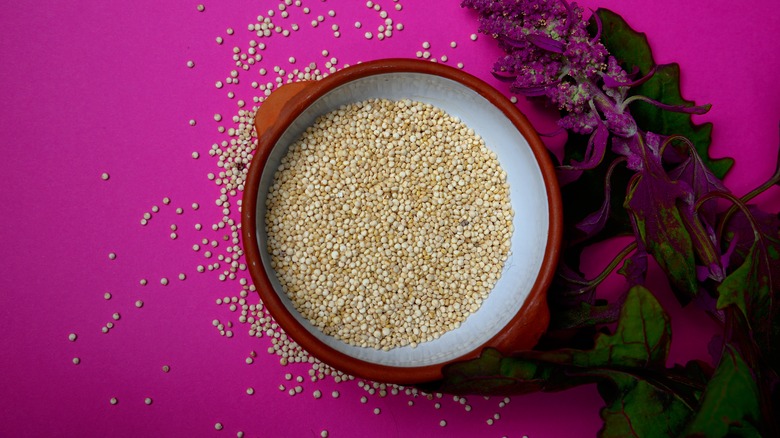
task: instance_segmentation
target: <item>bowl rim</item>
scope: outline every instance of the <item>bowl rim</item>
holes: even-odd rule
[[[549,317],[546,296],[556,268],[561,246],[563,215],[561,197],[553,163],[546,148],[525,115],[500,92],[486,82],[459,69],[433,62],[410,59],[392,58],[360,63],[347,67],[320,80],[290,83],[274,91],[280,98],[273,105],[276,111],[256,118],[258,144],[249,166],[242,199],[242,241],[248,269],[263,304],[279,325],[293,340],[319,360],[341,371],[355,376],[378,381],[407,384],[433,381],[442,378],[442,368],[449,363],[476,358],[486,346],[496,348],[506,354],[533,347],[547,328]],[[378,364],[355,358],[326,345],[306,329],[287,309],[272,285],[261,259],[256,230],[257,204],[260,181],[266,163],[272,150],[289,125],[311,104],[330,91],[353,80],[388,73],[420,73],[438,76],[458,82],[482,96],[502,112],[526,139],[539,166],[546,191],[548,206],[548,236],[542,265],[523,305],[502,330],[484,344],[461,356],[445,362],[423,366],[401,367]],[[270,97],[263,105],[269,105]]]

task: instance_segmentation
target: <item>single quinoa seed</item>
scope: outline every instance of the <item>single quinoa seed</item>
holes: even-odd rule
[[[319,118],[289,149],[276,172],[267,199],[266,229],[272,266],[295,308],[321,331],[352,345],[386,350],[433,340],[456,328],[480,307],[500,275],[509,250],[513,217],[506,174],[480,137],[459,120],[426,103],[375,99],[344,106]]]

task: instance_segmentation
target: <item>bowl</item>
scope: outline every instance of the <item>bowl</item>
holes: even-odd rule
[[[547,328],[549,321],[546,292],[554,273],[561,245],[562,210],[559,190],[553,165],[545,147],[526,118],[505,96],[485,82],[458,69],[427,61],[400,59],[384,59],[350,66],[319,80],[286,84],[274,91],[260,107],[255,118],[258,145],[250,164],[242,201],[242,237],[248,268],[264,306],[284,331],[310,354],[332,367],[355,376],[382,382],[405,384],[433,381],[442,378],[442,367],[449,363],[476,358],[485,347],[493,347],[506,354],[532,348]],[[484,139],[489,149],[496,153],[510,186],[510,202],[515,213],[510,251],[500,278],[480,308],[455,329],[434,340],[387,351],[353,346],[320,331],[298,312],[283,290],[271,265],[265,228],[266,197],[276,169],[288,148],[318,117],[346,104],[362,101],[370,98],[409,99],[429,103],[460,119]]]

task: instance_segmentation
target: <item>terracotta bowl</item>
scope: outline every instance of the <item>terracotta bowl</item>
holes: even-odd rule
[[[483,81],[452,67],[425,61],[401,59],[386,59],[350,66],[321,80],[287,84],[274,91],[262,105],[256,117],[258,145],[250,166],[242,203],[243,244],[250,272],[264,305],[287,334],[312,355],[335,368],[356,376],[378,381],[409,384],[436,380],[442,377],[442,367],[449,363],[477,357],[484,347],[493,347],[506,353],[532,348],[546,329],[549,321],[546,293],[556,267],[561,241],[562,211],[559,191],[552,163],[544,146],[524,115],[502,94]],[[430,103],[459,118],[483,137],[488,147],[496,153],[510,183],[510,200],[515,213],[510,253],[501,277],[481,307],[457,328],[432,341],[422,343],[415,348],[403,347],[387,351],[351,346],[318,330],[297,312],[283,290],[270,263],[265,228],[266,197],[274,172],[288,148],[316,118],[345,104],[362,101],[369,98],[410,99]]]

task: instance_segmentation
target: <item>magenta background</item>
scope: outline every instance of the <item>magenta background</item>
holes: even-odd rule
[[[535,394],[516,398],[502,409],[496,399],[468,398],[474,410],[467,412],[445,395],[440,411],[425,399],[407,407],[408,396],[371,397],[366,405],[357,400],[366,393],[354,383],[304,382],[304,393],[293,398],[277,389],[285,373],[303,374],[307,367],[280,367],[276,358],[265,353],[269,340],[249,338],[237,315],[214,304],[215,298],[239,294],[238,282],[219,282],[214,273],[197,274],[195,267],[206,260],[189,248],[203,237],[214,239],[222,235],[192,228],[197,221],[207,228],[221,216],[213,204],[219,189],[204,176],[218,169],[206,150],[223,137],[215,131],[214,112],[228,119],[238,108],[212,85],[233,70],[231,46],[247,47],[247,24],[280,2],[237,0],[205,3],[206,12],[196,12],[197,1],[50,1],[5,3],[0,21],[0,144],[2,148],[0,311],[0,436],[234,436],[239,429],[251,436],[285,437],[314,436],[326,428],[332,436],[500,436],[521,437],[593,436],[599,428],[601,401],[593,386],[556,394]],[[715,123],[713,156],[732,156],[738,161],[726,183],[739,195],[771,176],[777,151],[780,91],[776,83],[780,63],[777,39],[779,15],[768,0],[741,7],[731,1],[602,1],[581,1],[586,7],[609,7],[624,16],[634,28],[647,32],[657,61],[681,63],[684,96],[714,107],[698,120]],[[467,40],[476,29],[474,15],[448,0],[401,1],[405,9],[396,13],[388,0],[379,1],[406,29],[383,41],[363,39],[362,33],[378,24],[361,2],[303,0],[313,11],[290,38],[273,35],[261,65],[269,69],[295,55],[298,67],[326,60],[318,53],[326,47],[340,64],[391,56],[413,57],[423,41],[431,41],[433,55],[448,54],[450,64],[465,62],[466,70],[507,90],[488,75],[498,51],[489,37]],[[706,356],[708,320],[691,309],[680,310],[673,299],[662,299],[673,316],[675,338],[671,360]],[[555,118],[521,99],[518,105],[542,131],[550,131]],[[252,102],[249,82],[258,76],[255,68],[242,74],[236,97]],[[236,323],[234,339],[221,338],[210,322],[215,318]],[[615,245],[594,249],[590,270],[600,270]],[[760,201],[778,211],[780,191],[773,187]],[[162,208],[146,228],[139,225],[140,217],[155,204]],[[109,335],[99,333],[115,311],[123,315]],[[327,17],[317,30],[308,23],[319,13]],[[336,40],[329,29],[331,23],[341,24],[342,37]],[[260,353],[253,365],[243,362],[251,349]],[[179,239],[168,238],[171,223],[179,225]],[[497,411],[502,417],[491,427],[484,422]],[[326,394],[318,401],[310,396],[315,388]],[[611,278],[609,287],[622,287],[621,278]],[[66,340],[69,332],[79,333],[77,343]],[[355,18],[365,23],[362,30],[353,29]],[[227,42],[220,47],[213,40],[220,34]],[[164,288],[158,281],[164,275],[172,282]],[[342,393],[338,400],[329,396],[334,387]],[[132,305],[138,298],[146,303],[141,310]],[[663,281],[655,278],[650,284],[664,289]],[[99,179],[102,172],[111,173],[109,182]],[[168,207],[161,203],[166,195],[174,201]],[[160,370],[165,363],[173,368],[167,375]],[[184,65],[190,58],[197,64],[193,70]],[[179,217],[173,211],[180,205],[186,212]],[[257,391],[251,397],[244,392],[250,385]],[[76,355],[83,361],[76,367],[70,361]],[[224,431],[214,431],[216,421],[224,424]],[[107,402],[112,396],[120,399],[115,407]],[[176,278],[180,271],[189,276],[184,282]],[[236,29],[233,37],[224,34],[227,27]]]

